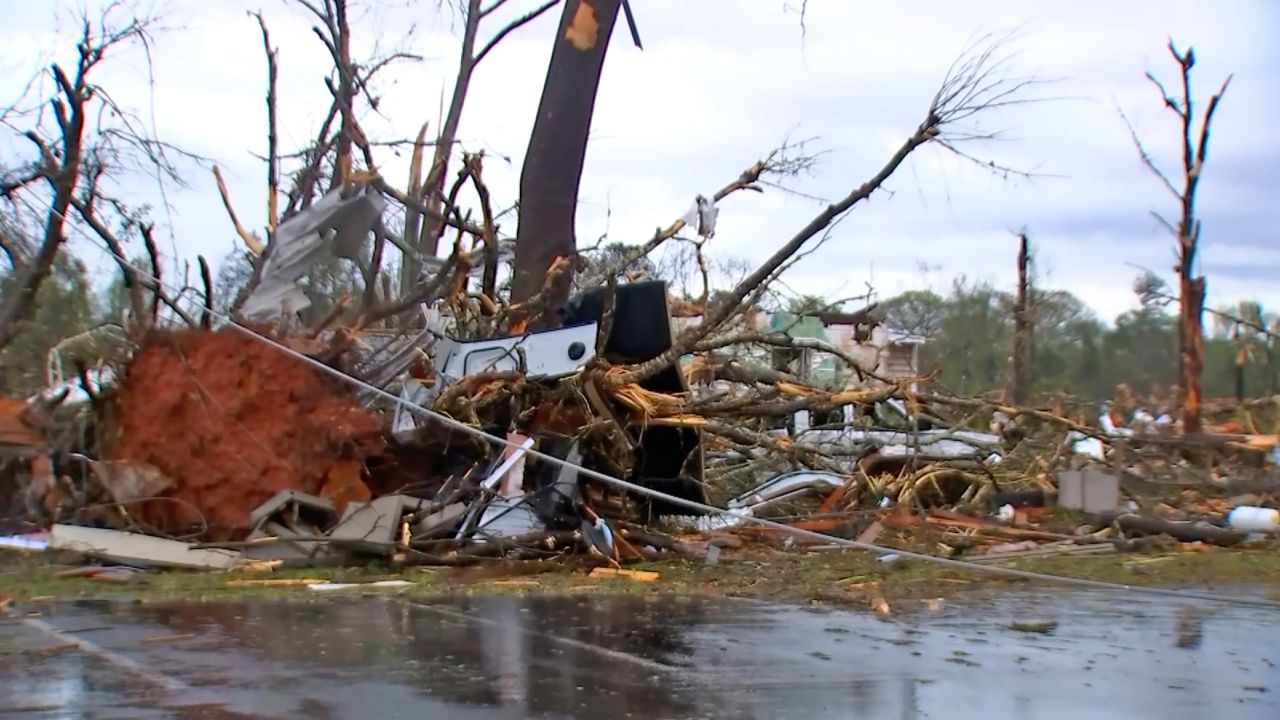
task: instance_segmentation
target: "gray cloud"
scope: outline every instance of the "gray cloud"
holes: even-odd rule
[[[1280,110],[1280,55],[1271,48],[1280,8],[1262,0],[1232,3],[998,2],[809,3],[806,34],[779,3],[647,2],[636,10],[646,50],[638,52],[621,31],[613,39],[597,106],[578,216],[581,242],[592,242],[607,230],[612,239],[637,243],[684,211],[696,193],[713,191],[785,138],[818,137],[813,148],[829,150],[813,174],[790,183],[799,192],[837,198],[871,174],[920,120],[946,68],[976,32],[1022,27],[1016,71],[1060,80],[1037,90],[1055,101],[993,113],[983,127],[1008,130],[1008,140],[969,148],[980,157],[1053,175],[1031,182],[1001,180],[936,148],[923,147],[872,201],[854,211],[787,279],[792,287],[846,294],[872,282],[882,296],[925,283],[943,290],[955,275],[1012,283],[1014,243],[1010,232],[1025,226],[1036,240],[1044,281],[1077,292],[1108,318],[1132,305],[1133,262],[1165,273],[1172,264],[1172,239],[1148,217],[1151,210],[1173,214],[1173,201],[1138,161],[1117,108],[1123,108],[1164,168],[1177,163],[1176,129],[1142,72],[1172,78],[1164,43],[1170,35],[1197,46],[1196,82],[1203,97],[1230,71],[1236,76],[1218,117],[1203,185],[1204,259],[1212,304],[1253,296],[1275,305],[1280,295],[1265,278],[1274,263],[1280,211],[1272,197],[1280,181],[1280,144],[1267,121]],[[257,226],[264,220],[263,167],[251,154],[264,146],[263,63],[257,27],[243,12],[259,6],[245,0],[217,3],[171,0],[172,30],[157,40],[155,108],[162,136],[221,162],[243,217]],[[492,159],[486,169],[497,198],[514,199],[522,154],[542,83],[554,17],[548,16],[517,34],[485,60],[474,81],[461,132],[467,147],[511,157],[511,164]],[[365,118],[369,131],[382,139],[411,137],[423,121],[436,122],[456,62],[451,20],[428,3],[377,3],[359,25],[364,50],[375,40],[389,48],[416,22],[420,31],[410,44],[426,59],[384,77],[382,114]],[[308,142],[328,104],[318,74],[328,65],[304,15],[283,5],[264,7],[280,55],[284,142],[294,148]],[[760,260],[821,208],[814,202],[772,191],[727,200],[711,253]],[[235,243],[207,173],[192,169],[192,189],[170,194],[176,252],[219,257]],[[51,10],[29,3],[6,8],[7,45],[0,53],[0,69],[34,70],[41,50],[57,41]],[[131,56],[99,78],[133,107],[146,107],[151,99],[139,57]],[[404,174],[408,158],[387,153],[382,170],[394,179]],[[0,79],[0,98],[14,94],[23,72]],[[138,182],[137,193],[157,204],[153,183]]]

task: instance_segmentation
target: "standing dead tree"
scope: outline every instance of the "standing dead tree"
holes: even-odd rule
[[[1029,303],[1030,284],[1029,269],[1030,261],[1029,242],[1028,235],[1024,232],[1019,234],[1019,250],[1017,258],[1017,272],[1018,282],[1014,308],[1014,324],[1013,366],[1011,398],[1014,405],[1026,405],[1029,399],[1030,389],[1031,336],[1032,332]]]
[[[23,166],[14,177],[3,179],[0,194],[8,201],[21,204],[43,216],[44,226],[38,248],[23,261],[14,285],[0,303],[0,348],[12,342],[22,322],[30,317],[37,292],[49,276],[59,253],[67,246],[67,228],[82,224],[105,245],[122,272],[134,328],[139,329],[154,323],[161,303],[186,322],[192,319],[160,286],[161,264],[148,222],[135,210],[107,195],[105,187],[115,171],[131,166],[151,167],[171,182],[182,183],[178,172],[167,156],[177,149],[152,137],[137,118],[92,79],[108,55],[123,45],[147,45],[151,20],[132,15],[123,3],[110,3],[96,23],[83,16],[73,69],[54,62],[49,71],[55,92],[29,113],[5,113],[14,117],[25,115],[35,116],[31,126],[19,131],[38,151],[38,159]],[[123,232],[135,232],[143,242],[151,262],[150,275],[129,262]]]
[[[1176,227],[1157,212],[1152,215],[1177,238],[1178,263],[1175,268],[1179,278],[1179,389],[1181,394],[1182,424],[1184,433],[1199,432],[1201,425],[1201,377],[1203,366],[1203,317],[1206,286],[1206,279],[1195,272],[1201,226],[1195,207],[1196,195],[1206,157],[1211,124],[1219,104],[1231,80],[1230,74],[1206,105],[1200,127],[1196,127],[1190,76],[1195,63],[1194,49],[1190,47],[1182,53],[1170,39],[1167,47],[1180,69],[1181,93],[1173,95],[1149,70],[1145,76],[1159,91],[1165,106],[1178,117],[1181,129],[1182,173],[1181,189],[1159,168],[1130,123],[1126,122],[1142,162],[1178,201],[1180,214]]]

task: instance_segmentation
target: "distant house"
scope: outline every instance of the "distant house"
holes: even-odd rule
[[[919,373],[919,348],[925,341],[925,337],[890,329],[875,315],[866,310],[853,313],[824,313],[800,316],[789,313],[774,313],[769,316],[769,331],[797,338],[810,338],[828,344],[858,361],[859,366],[886,380],[893,381],[916,377]],[[828,353],[805,349],[796,361],[789,364],[792,372],[816,385],[829,388],[850,387],[878,383],[873,379],[860,381],[842,360]],[[778,355],[798,352],[783,349],[774,351],[776,360],[782,360]]]
[[[890,382],[919,376],[919,349],[926,341],[926,337],[889,328],[869,309],[850,313],[827,312],[810,315],[750,310],[738,321],[740,330],[765,335],[781,334],[798,339],[810,339],[829,345],[855,359],[861,367]],[[762,348],[748,353],[752,360],[789,372],[818,386],[833,389],[877,384],[875,379],[859,380],[846,363],[829,353],[806,348]],[[702,322],[701,308],[690,303],[674,302],[672,306],[672,325],[676,333]]]
[[[860,367],[889,382],[919,377],[919,349],[926,341],[925,337],[888,328],[870,309],[849,313],[823,313],[803,315],[754,309],[747,312],[738,321],[736,331],[764,335],[785,335],[792,338],[813,340],[829,345],[857,361]],[[809,348],[792,348],[757,345],[747,348],[733,348],[746,359],[792,374],[816,386],[833,390],[880,385],[880,380],[871,377],[861,378],[842,360],[827,352]],[[855,419],[856,409],[846,406],[815,415],[803,410],[779,421],[777,428],[799,433],[811,427],[848,424]],[[672,302],[672,326],[675,334],[702,321],[701,307],[687,303]]]

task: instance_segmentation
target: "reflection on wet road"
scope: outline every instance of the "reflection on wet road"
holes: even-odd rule
[[[868,614],[720,600],[474,597],[415,603],[389,598],[156,605],[93,603],[62,604],[40,618],[0,623],[0,718],[368,718],[503,718],[930,718],[983,716],[986,720],[1060,718],[1280,718],[1280,619],[1271,611],[1199,606],[1112,595],[1013,596],[979,606],[945,606],[937,613],[882,620]],[[1059,621],[1053,635],[1015,632],[1009,621],[1033,617]]]

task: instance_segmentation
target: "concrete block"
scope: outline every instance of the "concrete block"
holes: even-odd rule
[[[1058,476],[1058,505],[1092,514],[1097,514],[1115,510],[1119,504],[1119,476],[1096,469],[1062,471]]]
[[[382,552],[393,548],[403,516],[408,512],[415,512],[426,502],[416,498],[404,495],[387,495],[365,504],[350,503],[340,523],[329,533],[329,538],[336,544]]]
[[[332,516],[336,514],[336,509],[332,502],[325,498],[294,490],[282,490],[250,513],[251,526],[256,528],[276,514],[295,508],[298,515],[315,519],[322,519],[327,518],[331,521]]]

